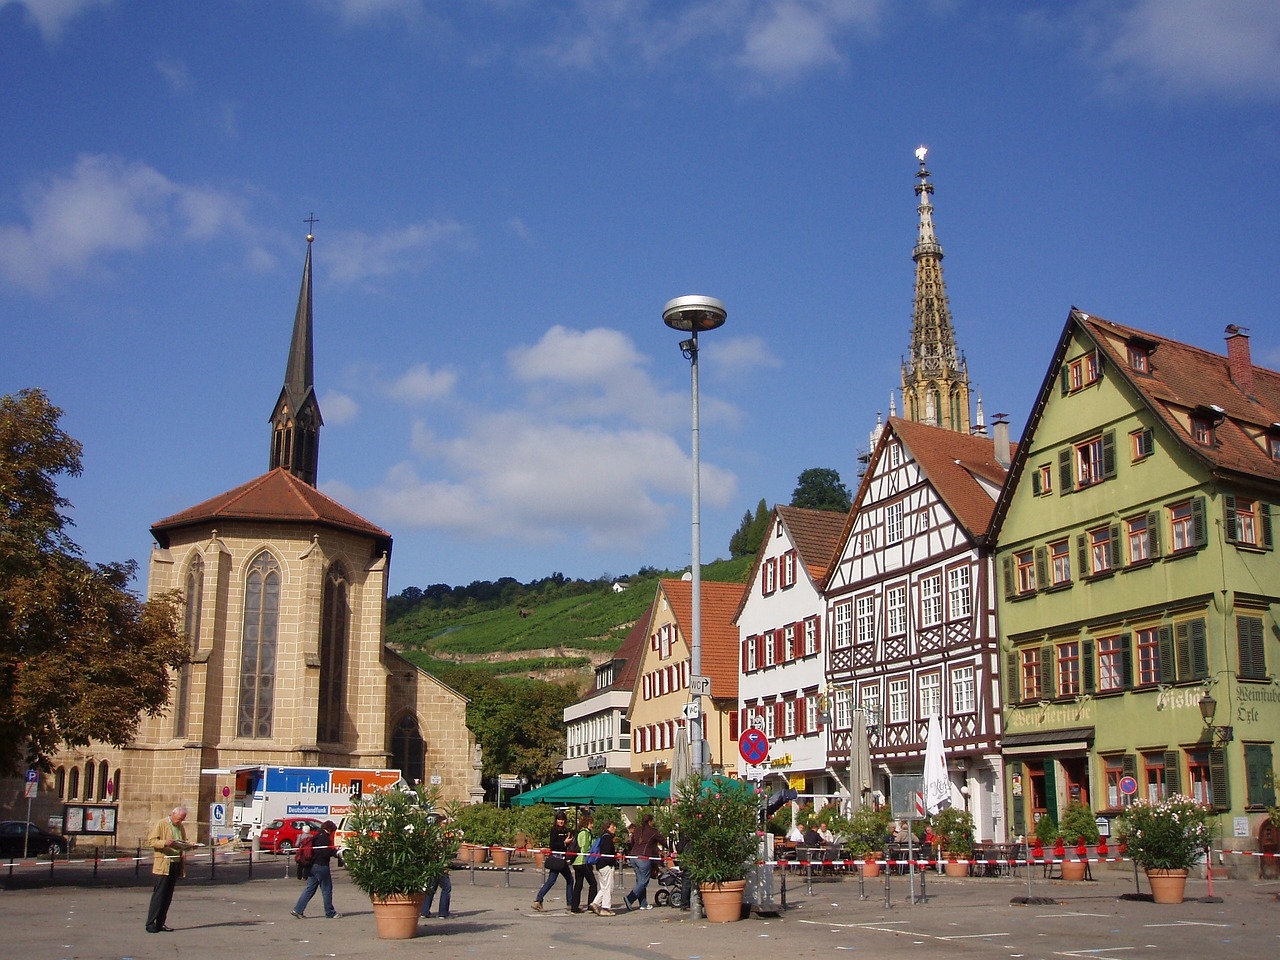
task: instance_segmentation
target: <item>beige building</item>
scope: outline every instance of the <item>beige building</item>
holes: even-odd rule
[[[312,382],[311,241],[310,236],[285,382],[272,414],[269,472],[153,525],[148,596],[175,589],[183,593],[192,662],[174,677],[170,706],[162,715],[144,720],[134,741],[122,750],[99,744],[64,752],[40,797],[45,816],[59,816],[64,803],[115,806],[117,844],[133,846],[172,805],[185,803],[202,839],[207,839],[210,804],[224,799],[223,787],[234,787],[234,776],[204,772],[253,765],[399,768],[407,779],[437,785],[445,799],[474,803],[482,798],[479,749],[466,723],[466,699],[388,648],[383,641],[392,537],[316,489],[320,413]]]

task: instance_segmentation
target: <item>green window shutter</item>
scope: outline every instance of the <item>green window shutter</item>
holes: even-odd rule
[[[1023,796],[1010,796],[1010,801],[1012,808],[1013,830],[1015,836],[1024,836],[1026,832],[1026,822],[1024,805],[1029,794],[1028,787],[1023,776],[1024,771],[1022,762],[1015,761],[1007,765],[1011,784],[1015,778],[1020,778],[1023,783]]]
[[[1103,477],[1107,479],[1114,478],[1116,473],[1115,433],[1113,429],[1102,434],[1102,455]]]
[[[1212,748],[1208,751],[1209,759],[1210,785],[1212,794],[1211,803],[1212,808],[1217,811],[1230,810],[1230,800],[1226,753],[1224,748]]]
[[[1176,679],[1173,629],[1167,625],[1163,625],[1158,628],[1159,677],[1157,682],[1173,683]]]
[[[1037,547],[1034,552],[1034,556],[1036,576],[1036,586],[1037,590],[1045,590],[1049,585],[1047,553],[1045,547]]]
[[[1188,626],[1191,678],[1196,679],[1206,679],[1209,675],[1208,653],[1207,646],[1207,627],[1205,619],[1197,619],[1190,622]]]
[[[1053,660],[1054,650],[1051,645],[1043,645],[1040,650],[1041,699],[1053,699],[1056,695],[1054,679]]]
[[[1007,690],[1004,697],[1006,703],[1015,703],[1022,699],[1020,691],[1020,677],[1018,651],[1013,650],[1006,653],[1006,682]]]
[[[1132,689],[1133,683],[1132,638],[1130,634],[1121,634],[1121,667],[1123,688],[1127,690]]]
[[[1036,469],[1033,470],[1031,475],[1033,495],[1038,496],[1043,492],[1041,485],[1040,471]]]
[[[1261,545],[1266,549],[1270,550],[1273,546],[1272,534],[1271,505],[1261,501],[1258,506],[1260,516],[1262,532],[1262,541]]]
[[[1273,807],[1277,804],[1274,781],[1271,775],[1272,770],[1272,748],[1270,744],[1246,744],[1244,748],[1247,794],[1246,802],[1249,807]]]
[[[1070,392],[1070,386],[1069,365],[1064,364],[1060,372],[1061,392],[1063,396]]]
[[[1074,486],[1073,460],[1075,448],[1069,447],[1059,451],[1058,459],[1060,479],[1060,489],[1062,493],[1070,492]]]
[[[1143,457],[1148,457],[1154,455],[1154,432],[1152,428],[1147,428],[1141,431],[1139,439],[1139,444],[1140,452]]]
[[[1164,769],[1165,773],[1166,796],[1181,793],[1180,754],[1177,750],[1165,751]]]
[[[1092,695],[1095,691],[1094,668],[1094,640],[1086,639],[1082,642],[1081,651],[1081,680],[1083,693]]]
[[[1007,554],[1002,560],[1002,566],[1005,600],[1014,596],[1016,592],[1016,588],[1014,576],[1013,557]]]
[[[1110,527],[1110,542],[1111,568],[1116,571],[1123,566],[1124,552],[1121,536],[1122,534],[1121,527],[1117,524]]]
[[[1059,819],[1059,814],[1056,784],[1056,764],[1051,757],[1045,757],[1044,764],[1045,804],[1048,814],[1053,817],[1056,823]]]
[[[1126,753],[1122,757],[1122,772],[1124,776],[1132,777],[1136,779],[1137,775],[1137,760],[1135,755]]]
[[[1223,507],[1225,538],[1227,542],[1234,543],[1238,541],[1238,525],[1236,507],[1236,498],[1231,495],[1223,495]]]
[[[1192,672],[1192,646],[1190,622],[1185,621],[1175,625],[1174,630],[1175,656],[1175,674],[1170,678],[1161,677],[1162,681],[1167,682],[1190,679]]]
[[[1089,563],[1089,558],[1088,539],[1086,534],[1079,534],[1077,537],[1077,565],[1080,579],[1086,579],[1092,572]]]
[[[1204,497],[1196,497],[1191,501],[1192,515],[1193,539],[1195,548],[1203,548],[1207,543],[1207,527]]]
[[[1150,550],[1150,555],[1153,559],[1160,557],[1160,533],[1162,517],[1160,511],[1152,511],[1147,516],[1147,533]]]
[[[1239,677],[1252,679],[1267,679],[1262,618],[1251,616],[1238,616],[1236,620],[1237,628],[1239,659]]]

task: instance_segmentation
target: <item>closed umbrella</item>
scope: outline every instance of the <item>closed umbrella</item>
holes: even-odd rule
[[[866,804],[871,790],[871,780],[872,772],[865,712],[859,709],[853,711],[853,728],[851,732],[850,751],[849,785],[851,796],[851,814]]]
[[[952,805],[951,786],[948,774],[941,726],[937,714],[930,716],[925,756],[923,787],[926,812],[932,815]]]
[[[679,799],[678,792],[679,785],[685,782],[693,773],[692,766],[691,752],[689,748],[687,728],[681,728],[676,733],[673,751],[669,789],[670,799],[674,801]]]

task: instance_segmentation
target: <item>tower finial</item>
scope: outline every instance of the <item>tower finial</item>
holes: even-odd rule
[[[314,217],[314,211],[309,216],[302,221],[308,225],[308,232],[306,239],[309,245],[314,241],[313,230],[314,223],[319,222],[319,220]]]

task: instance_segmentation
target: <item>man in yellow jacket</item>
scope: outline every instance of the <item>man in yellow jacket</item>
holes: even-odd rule
[[[187,814],[186,807],[178,806],[157,822],[148,839],[149,844],[154,852],[152,872],[155,878],[145,929],[150,933],[171,932],[172,928],[166,925],[167,914],[172,898],[177,879],[184,874],[184,852],[196,845],[188,842],[183,824]]]

